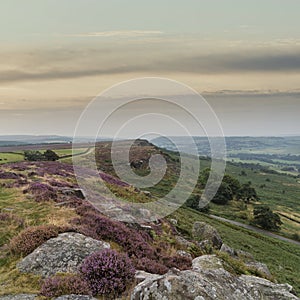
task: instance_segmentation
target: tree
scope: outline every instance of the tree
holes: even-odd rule
[[[281,220],[279,215],[275,213],[267,206],[256,206],[253,211],[254,217],[253,224],[257,226],[261,227],[264,229],[275,231],[279,231],[282,224]]]
[[[241,187],[241,185],[239,181],[235,178],[227,174],[225,174],[223,180],[223,182],[227,183],[229,186],[234,196],[235,195],[236,195],[238,191]]]
[[[212,200],[213,203],[224,205],[228,203],[228,201],[232,200],[233,199],[233,195],[232,191],[230,187],[226,182],[222,182],[216,194]]]
[[[245,203],[249,203],[252,200],[258,200],[259,198],[254,187],[251,186],[251,182],[249,182],[245,184],[242,184],[240,188],[237,192],[237,198],[244,201]]]
[[[198,194],[192,194],[187,200],[185,204],[188,207],[193,209],[204,213],[208,213],[210,208],[208,204],[204,207],[199,208],[200,199],[200,195]]]
[[[49,149],[45,151],[43,155],[44,155],[45,159],[49,161],[55,161],[59,159],[59,156],[53,151]]]
[[[36,151],[29,150],[25,151],[24,152],[24,156],[25,160],[32,161],[40,161],[44,160],[44,156],[40,151]]]

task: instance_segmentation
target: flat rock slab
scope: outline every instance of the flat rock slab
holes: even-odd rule
[[[58,272],[67,273],[73,273],[77,272],[83,260],[91,254],[104,249],[110,248],[110,244],[106,242],[93,239],[77,233],[68,232],[60,234],[58,237],[49,240],[39,247],[17,264],[19,271],[23,273],[32,273],[44,277],[48,277],[54,275]]]
[[[16,295],[12,295],[0,296],[0,300],[32,300],[36,298],[38,296],[34,294],[18,294]]]
[[[86,295],[63,295],[65,296],[61,296],[57,298],[54,299],[56,300],[97,300],[96,298]]]

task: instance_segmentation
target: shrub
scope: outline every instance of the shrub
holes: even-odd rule
[[[162,258],[162,260],[165,266],[169,268],[177,268],[181,270],[185,270],[190,269],[192,265],[192,261],[190,258],[178,255],[174,255],[176,256],[167,256]]]
[[[51,298],[69,294],[86,295],[90,295],[91,293],[88,283],[82,278],[78,275],[68,274],[70,275],[56,275],[52,277],[45,279],[42,284],[40,295]]]
[[[135,270],[133,265],[127,255],[121,254],[111,249],[107,249],[102,251],[97,252],[87,257],[84,261],[80,269],[84,279],[87,281],[91,289],[93,295],[108,295],[110,294],[117,295],[125,291],[127,286],[133,279],[135,274]]]
[[[31,183],[28,189],[24,190],[24,193],[29,193],[33,195],[34,195],[36,201],[38,202],[45,201],[54,200],[58,197],[54,188],[46,184],[40,183],[34,182],[36,183]]]
[[[146,257],[153,259],[156,257],[155,250],[148,242],[150,240],[150,236],[143,232],[140,232],[134,229],[129,228],[121,222],[111,220],[107,217],[101,215],[95,211],[87,205],[81,205],[77,210],[78,215],[79,214],[83,216],[79,219],[76,219],[72,222],[79,225],[78,230],[82,234],[90,236],[93,238],[101,240],[111,240],[119,244],[128,255],[130,257],[135,257],[139,258]]]
[[[136,269],[145,271],[149,273],[162,275],[168,272],[168,268],[164,265],[163,264],[145,257],[144,258],[138,259],[134,259],[134,264]]]
[[[9,247],[11,251],[15,254],[27,255],[34,251],[38,247],[48,240],[48,239],[53,238],[58,236],[58,234],[62,232],[62,228],[52,225],[44,225],[40,226],[30,227],[22,231],[10,241]]]

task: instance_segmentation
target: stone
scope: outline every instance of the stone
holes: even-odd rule
[[[160,276],[160,275],[149,273],[141,270],[137,270],[135,276],[136,282],[139,283],[145,280],[151,279],[151,280],[156,278]]]
[[[68,232],[60,234],[57,238],[53,238],[49,240],[36,249],[17,264],[19,271],[23,273],[31,273],[45,277],[52,276],[58,272],[67,273],[73,273],[77,272],[83,260],[88,256],[93,253],[101,250],[110,248],[109,243],[93,239],[77,233]]]
[[[192,262],[192,269],[196,271],[207,270],[213,270],[223,268],[223,261],[215,255],[202,255],[202,256],[195,258]]]
[[[211,242],[213,247],[217,249],[220,249],[223,243],[221,238],[218,232],[215,228],[208,224],[204,222],[195,222],[193,228],[193,236],[196,240],[200,241],[207,240]]]
[[[246,266],[256,269],[258,271],[267,278],[271,278],[272,276],[266,264],[256,261],[251,262],[245,263]]]
[[[192,255],[189,253],[183,250],[179,250],[175,253],[179,256],[184,257],[192,260]]]
[[[57,298],[54,299],[56,300],[97,300],[96,298],[86,295],[77,295],[73,294],[71,295],[64,295]]]
[[[220,249],[220,252],[223,252],[228,254],[232,257],[236,257],[237,256],[237,252],[234,249],[223,243]]]
[[[38,296],[35,294],[15,294],[17,295],[12,295],[0,296],[0,300],[32,300],[36,298]]]
[[[260,299],[269,300],[300,300],[292,292],[292,287],[286,284],[276,284],[264,279],[252,276],[245,276],[247,275],[238,276],[231,274],[222,267],[222,261],[214,255],[205,255],[207,256],[197,258],[193,260],[193,270],[180,271],[176,269],[172,269],[166,275],[157,275],[154,277],[148,277],[137,285],[132,292],[130,300],[166,300],[170,299],[175,300],[212,300],[216,299],[229,300],[256,300]]]
[[[187,248],[193,246],[193,243],[189,241],[182,237],[183,236],[176,235],[175,238],[178,244],[182,246]]]

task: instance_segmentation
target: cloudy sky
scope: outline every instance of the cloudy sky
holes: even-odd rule
[[[104,90],[122,81],[140,77],[166,77],[188,85],[203,95],[218,115],[226,135],[265,135],[300,134],[300,0],[189,0],[185,1],[97,0],[1,0],[0,8],[0,134],[53,134],[72,135],[78,118],[85,107],[93,98]]]

